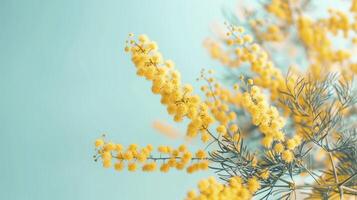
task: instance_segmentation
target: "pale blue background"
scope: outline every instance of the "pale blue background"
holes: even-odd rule
[[[151,95],[149,83],[135,75],[135,70],[128,55],[122,52],[128,32],[147,33],[152,39],[157,41],[165,57],[173,59],[182,73],[184,82],[194,83],[202,67],[211,68],[218,63],[211,60],[202,46],[202,39],[211,35],[209,25],[215,21],[220,23],[224,21],[220,8],[237,4],[235,0],[89,0],[0,0],[0,150],[1,154],[0,167],[0,200],[83,200],[110,199],[125,200],[148,199],[163,200],[174,199],[183,199],[187,190],[194,187],[199,179],[211,175],[207,172],[189,176],[183,172],[157,173],[118,173],[112,170],[106,170],[92,160],[93,150],[93,142],[102,132],[106,132],[113,141],[128,144],[135,142],[142,145],[149,143],[178,145],[181,141],[172,141],[156,133],[151,127],[152,121],[156,119],[167,120],[165,108],[159,104],[159,97]]]
[[[148,174],[140,173],[130,174],[126,172],[118,173],[112,170],[106,170],[92,160],[93,150],[93,142],[104,130],[114,141],[126,144],[133,142],[141,144],[178,144],[156,133],[151,127],[152,120],[167,118],[165,108],[160,105],[159,97],[151,95],[149,83],[137,77],[128,55],[123,52],[124,42],[129,32],[146,33],[159,43],[161,49],[166,57],[175,60],[184,77],[184,82],[194,82],[202,67],[209,67],[212,63],[202,46],[202,39],[211,35],[209,25],[214,21],[223,22],[221,8],[224,0],[197,1],[187,0],[149,0],[107,0],[102,1],[94,0],[22,0],[0,0],[0,9],[0,150],[1,154],[0,169],[0,200],[27,200],[116,199],[120,200],[145,199],[165,200],[170,199],[183,199],[187,190],[194,187],[199,179],[207,176],[207,172],[189,176],[182,172],[172,172],[165,175],[158,173]]]

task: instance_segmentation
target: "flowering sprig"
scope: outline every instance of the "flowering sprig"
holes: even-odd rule
[[[223,65],[231,67],[233,87],[227,87],[215,78],[212,70],[203,70],[198,80],[203,82],[202,90],[204,97],[198,96],[191,85],[181,83],[180,73],[175,68],[173,61],[163,58],[156,43],[143,34],[136,38],[130,33],[125,51],[129,53],[140,77],[144,77],[152,83],[151,91],[155,94],[160,95],[162,104],[166,106],[168,114],[177,122],[187,121],[186,136],[193,139],[199,136],[204,147],[193,153],[184,144],[176,148],[168,146],[159,146],[155,152],[152,145],[141,147],[133,143],[127,147],[107,141],[103,136],[95,142],[96,149],[95,160],[101,160],[105,168],[113,167],[119,171],[126,168],[130,171],[136,171],[139,167],[146,172],[159,170],[166,173],[172,168],[190,173],[202,170],[213,170],[220,181],[212,177],[198,182],[198,191],[189,191],[186,200],[213,199],[250,199],[254,197],[263,199],[276,198],[281,199],[302,198],[302,192],[308,192],[305,196],[312,199],[345,198],[357,195],[357,151],[356,106],[357,98],[352,80],[357,68],[352,59],[350,51],[346,49],[336,49],[330,41],[331,37],[338,37],[338,33],[343,33],[343,38],[350,39],[350,33],[357,30],[356,21],[349,20],[348,15],[340,11],[330,10],[327,18],[312,19],[302,12],[310,5],[308,1],[292,1],[274,0],[264,5],[267,15],[273,16],[272,20],[252,19],[248,29],[226,23],[227,31],[222,41],[224,45],[212,41],[206,45],[209,49],[212,57],[221,61]],[[285,76],[274,58],[274,52],[267,43],[275,43],[290,44],[293,37],[305,52],[308,70],[304,71],[292,67]],[[250,72],[244,75],[237,76],[235,70],[249,65]],[[351,12],[356,13],[357,1],[352,2]],[[255,16],[251,13],[247,18]]]
[[[154,151],[154,147],[150,144],[141,148],[136,144],[131,144],[125,149],[122,144],[115,144],[111,142],[107,142],[104,137],[95,141],[96,151],[97,152],[94,156],[95,161],[101,159],[104,168],[109,168],[114,164],[114,170],[120,171],[127,167],[128,171],[135,172],[140,164],[142,171],[147,172],[157,171],[158,167],[157,165],[160,161],[161,165],[158,169],[162,172],[168,172],[172,168],[179,170],[185,169],[189,174],[201,170],[208,170],[209,160],[210,160],[206,155],[205,151],[199,150],[194,154],[189,151],[185,145],[181,145],[176,149],[165,145],[157,147],[157,151]]]

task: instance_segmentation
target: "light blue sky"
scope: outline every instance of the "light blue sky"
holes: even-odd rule
[[[128,32],[145,33],[158,42],[165,57],[175,60],[185,82],[194,82],[201,68],[214,65],[202,46],[202,40],[210,35],[209,26],[213,21],[223,22],[220,9],[224,0],[195,1],[189,0],[162,1],[156,0],[107,0],[103,1],[91,0],[79,0],[75,1],[63,0],[33,0],[29,1],[3,0],[0,4],[0,93],[0,133],[2,158],[0,164],[0,199],[8,200],[67,200],[116,199],[120,200],[143,199],[165,200],[170,199],[183,199],[186,191],[196,185],[197,180],[207,176],[207,172],[189,176],[182,172],[171,172],[165,175],[158,173],[147,174],[141,173],[131,174],[127,172],[117,173],[112,170],[105,170],[92,160],[94,139],[105,131],[113,141],[129,144],[133,142],[140,144],[179,144],[156,133],[151,127],[151,122],[156,119],[166,120],[167,116],[165,108],[160,105],[159,97],[151,95],[149,82],[137,77],[128,55],[122,52]]]

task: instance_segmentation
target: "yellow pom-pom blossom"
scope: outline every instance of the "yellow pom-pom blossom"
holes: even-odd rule
[[[223,125],[221,125],[217,127],[217,132],[223,135],[225,135],[227,131],[225,126]]]
[[[260,176],[263,180],[267,180],[270,176],[270,171],[268,170],[263,171],[260,175]]]
[[[283,152],[285,148],[283,144],[279,143],[278,143],[274,145],[274,151],[277,153],[282,153]]]
[[[299,135],[295,135],[293,138],[289,139],[286,141],[286,145],[287,149],[292,150],[294,150],[299,144],[300,146],[301,141],[302,141],[301,137]]]
[[[292,151],[288,150],[284,150],[286,151],[283,151],[281,155],[282,159],[283,160],[287,163],[291,163],[294,159],[294,155]]]
[[[248,190],[252,193],[255,193],[259,188],[260,190],[260,184],[256,177],[252,177],[254,178],[249,179],[247,183]]]
[[[97,148],[102,146],[104,143],[103,139],[97,139],[95,142],[95,147],[97,147]]]
[[[151,163],[147,163],[142,166],[142,170],[145,171],[150,172],[151,171],[155,171],[156,169],[156,163],[154,162],[149,162]]]
[[[137,167],[136,163],[132,162],[131,161],[128,165],[128,171],[132,172],[136,171]]]
[[[103,166],[104,168],[108,168],[111,167],[111,163],[112,165],[111,160],[107,159],[106,159],[104,160],[103,161]]]
[[[293,19],[292,16],[292,12],[291,3],[284,0],[273,0],[266,6],[266,10],[274,15],[280,19],[286,21],[287,23],[291,23]]]
[[[124,167],[124,162],[121,161],[116,163],[115,164],[114,166],[115,170],[119,171],[123,170],[125,166]]]
[[[196,157],[202,159],[206,158],[206,152],[202,150],[198,150],[196,153]]]

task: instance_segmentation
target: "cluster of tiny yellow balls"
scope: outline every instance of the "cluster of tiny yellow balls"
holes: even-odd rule
[[[239,31],[239,27],[231,26],[229,34],[229,40],[235,41],[230,45],[234,48],[235,54],[235,59],[239,60],[243,63],[247,63],[251,66],[251,70],[255,73],[253,80],[255,84],[268,89],[271,91],[271,99],[276,100],[279,94],[279,90],[283,89],[285,84],[284,78],[280,70],[276,67],[275,67],[273,62],[269,60],[268,53],[256,43],[253,43],[253,39],[248,40],[244,42],[246,43],[241,44],[240,40]],[[252,36],[248,37],[252,39]]]
[[[267,11],[269,12],[273,15],[277,17],[281,20],[291,23],[292,19],[292,9],[290,5],[291,4],[289,1],[281,0],[272,0],[266,7]]]
[[[181,170],[186,168],[187,173],[192,173],[201,170],[207,170],[209,166],[209,162],[207,159],[206,152],[202,150],[198,150],[193,156],[192,153],[188,151],[186,146],[185,145],[181,145],[175,150],[168,146],[159,146],[158,148],[158,152],[162,155],[166,155],[171,159],[168,159],[167,163],[162,164],[161,168],[161,171],[166,172],[171,168],[176,168],[177,170]],[[196,162],[191,162],[191,161],[195,161]]]
[[[161,163],[159,170],[162,172],[168,172],[172,168],[179,170],[185,169],[189,174],[201,170],[207,170],[209,166],[209,162],[205,151],[200,149],[194,155],[188,151],[186,145],[181,145],[176,149],[169,146],[159,146],[157,149],[157,153],[161,156],[154,157],[152,154],[154,149],[152,145],[147,145],[146,147],[140,148],[135,144],[129,145],[125,150],[122,144],[115,144],[110,142],[106,142],[102,138],[95,140],[95,146],[97,149],[98,155],[97,159],[101,158],[104,167],[107,168],[111,167],[114,160],[114,170],[120,171],[124,169],[127,163],[127,169],[132,172],[136,171],[138,166],[142,164],[142,171],[146,172],[157,171],[157,163]]]
[[[260,131],[264,136],[261,142],[263,147],[268,149],[272,148],[276,154],[281,154],[281,159],[288,163],[292,162],[294,158],[293,150],[301,144],[302,139],[299,135],[295,135],[292,139],[287,139],[282,131],[285,124],[284,118],[280,116],[279,112],[276,107],[270,106],[262,92],[259,87],[255,86],[252,80],[248,80],[248,91],[243,93],[242,99],[242,104],[245,109],[251,114],[252,118],[252,123],[257,126],[258,126]],[[273,149],[272,147],[273,143],[275,143]]]
[[[147,161],[147,159],[150,155],[153,150],[153,145],[147,145],[146,147],[139,149],[137,144],[132,144],[126,149],[124,149],[123,145],[119,144],[115,144],[111,142],[106,142],[102,139],[97,139],[95,142],[95,146],[98,150],[98,157],[95,159],[101,158],[104,168],[108,168],[113,165],[113,161],[115,158],[114,169],[121,172],[125,167],[125,163],[127,163],[127,167],[128,171],[132,171],[132,172],[137,170],[137,163],[141,163],[145,165],[143,165],[143,171],[155,170],[156,164]]]
[[[350,49],[338,49],[334,46],[332,37],[338,37],[341,32],[345,40],[352,40],[353,44],[357,44],[357,37],[355,37],[357,29],[357,4],[355,0],[352,1],[351,10],[351,14],[335,9],[329,9],[329,17],[315,20],[304,14],[298,13],[293,8],[299,6],[300,1],[288,2],[284,0],[274,0],[266,4],[265,8],[267,12],[279,18],[282,23],[274,22],[270,22],[259,19],[251,20],[250,24],[253,31],[254,36],[262,43],[274,42],[283,44],[290,39],[289,34],[285,30],[293,30],[288,27],[294,27],[297,32],[298,38],[303,45],[308,55],[308,69],[305,74],[300,70],[295,70],[297,75],[311,76],[315,79],[319,80],[328,73],[337,71],[341,73],[345,79],[350,80],[357,74],[356,64],[352,57],[352,53]],[[253,42],[252,36],[245,34],[244,28],[231,25],[228,28],[227,38],[224,39],[227,48],[222,47],[220,43],[213,40],[206,40],[205,45],[213,58],[218,60],[224,65],[230,67],[239,67],[248,62],[252,72],[255,72],[253,79],[256,85],[261,86],[270,90],[272,100],[277,100],[279,96],[279,91],[284,90],[285,86],[285,79],[281,72],[270,59],[268,53],[258,44]],[[353,20],[349,19],[351,15],[354,15]],[[286,42],[285,46],[290,45]],[[291,64],[296,65],[296,63]]]
[[[181,82],[180,73],[174,69],[174,63],[170,60],[164,60],[155,42],[151,41],[146,35],[142,35],[138,36],[138,42],[132,39],[133,35],[131,33],[130,37],[130,41],[128,41],[128,45],[125,49],[126,51],[131,52],[132,60],[137,69],[137,74],[144,77],[152,82],[152,93],[161,95],[161,103],[167,106],[167,110],[170,115],[173,115],[175,121],[179,122],[186,118],[190,120],[187,130],[187,136],[192,137],[197,136],[200,132],[206,136],[202,138],[208,139],[206,130],[214,121],[208,111],[207,105],[201,101],[200,96],[192,94],[194,88],[190,85],[182,85]]]
[[[218,124],[216,131],[221,135],[227,137],[233,137],[238,135],[239,128],[236,122],[237,116],[230,106],[230,104],[237,101],[231,92],[231,91],[223,87],[218,81],[213,78],[208,78],[202,73],[201,77],[207,81],[208,86],[202,86],[201,89],[205,94],[206,98],[206,103],[215,120]],[[207,71],[211,74],[213,73],[212,70]]]
[[[275,141],[284,141],[284,133],[280,130],[284,127],[285,123],[284,119],[280,116],[278,111],[276,107],[269,105],[265,99],[265,98],[258,86],[253,85],[250,89],[250,91],[245,92],[243,95],[243,105],[248,111],[252,117],[252,123],[257,126],[259,126],[259,128],[264,137],[262,141],[262,145],[267,148],[270,148],[274,140]]]
[[[270,106],[258,86],[254,86],[252,81],[250,82],[248,81],[251,86],[248,91],[243,94],[243,105],[246,110],[251,114],[252,118],[252,123],[257,126],[258,126],[260,131],[264,136],[261,142],[263,147],[270,149],[272,148],[277,154],[281,154],[281,159],[288,163],[292,162],[294,158],[293,150],[301,144],[302,139],[299,135],[295,135],[292,139],[287,139],[282,131],[285,124],[284,118],[280,116],[280,115],[276,107]],[[273,143],[275,143],[273,149],[272,147]]]
[[[237,176],[230,178],[228,184],[222,184],[216,181],[214,177],[211,177],[207,179],[201,180],[198,184],[198,193],[194,190],[187,192],[186,200],[203,200],[201,199],[210,200],[222,199],[239,200],[246,200],[251,199],[253,194],[260,188],[260,184],[258,180],[254,177],[250,178],[245,184],[240,177]]]

